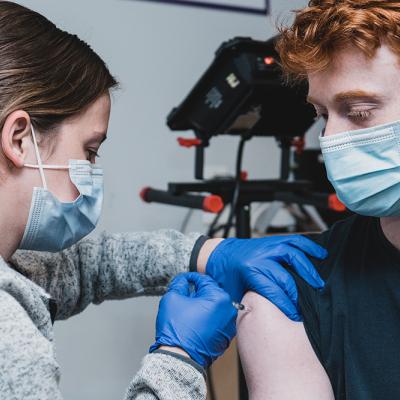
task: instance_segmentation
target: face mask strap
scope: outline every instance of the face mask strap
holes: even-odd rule
[[[67,170],[71,168],[69,166],[57,165],[43,165],[42,163],[42,167],[45,171],[45,169],[58,170]],[[38,165],[30,164],[24,164],[24,167],[35,169],[39,169],[39,167]]]
[[[32,134],[37,161],[37,165],[29,164],[24,164],[25,167],[36,169],[40,169],[39,170],[41,176],[43,187],[46,191],[47,189],[47,184],[44,173],[44,169],[46,169],[61,170],[59,169],[67,170],[71,168],[69,166],[55,165],[43,165],[42,162],[40,155],[38,146],[35,132],[33,126],[31,125]]]
[[[38,146],[35,132],[32,124],[31,123],[31,128],[34,145],[36,155],[38,166],[39,171],[41,176],[43,187],[46,191],[47,189],[47,183],[45,178],[43,166],[42,161],[40,155]]]

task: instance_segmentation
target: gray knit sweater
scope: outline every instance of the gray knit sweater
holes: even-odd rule
[[[171,278],[177,274],[188,270],[189,260],[197,235],[186,236],[174,231],[167,230],[151,233],[103,234],[97,238],[84,240],[64,252],[55,254],[20,251],[15,254],[10,265],[0,258],[0,400],[61,400],[62,396],[59,389],[60,371],[55,356],[52,324],[50,310],[54,299],[57,306],[56,319],[66,319],[82,311],[91,303],[98,304],[108,299],[120,299],[138,296],[163,294]],[[140,371],[134,377],[127,391],[125,400],[183,399],[206,400],[206,386],[202,374],[189,363],[166,354],[152,354],[145,357]]]

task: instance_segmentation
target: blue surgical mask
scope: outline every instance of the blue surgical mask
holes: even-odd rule
[[[358,214],[377,217],[400,216],[400,121],[366,129],[342,133],[320,138],[320,142],[329,180],[334,187],[340,200],[352,211]]]
[[[40,156],[34,129],[32,126],[32,133],[38,165],[24,164],[25,167],[38,169],[40,173],[43,187],[34,187],[33,192],[29,217],[19,249],[57,252],[69,247],[87,235],[95,228],[101,213],[103,194],[103,173],[101,168],[85,160],[70,160],[68,166],[62,165],[43,165]],[[79,192],[78,198],[72,202],[61,202],[48,190],[44,170],[69,170],[69,177]]]

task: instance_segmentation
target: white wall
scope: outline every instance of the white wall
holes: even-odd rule
[[[182,209],[157,205],[145,205],[139,200],[138,193],[143,186],[164,187],[168,181],[190,180],[193,176],[193,152],[176,147],[176,134],[169,132],[165,125],[165,118],[171,108],[180,102],[213,59],[213,53],[222,42],[235,36],[250,36],[257,39],[266,39],[274,33],[273,25],[267,18],[123,0],[21,0],[20,3],[41,12],[61,27],[88,41],[105,60],[122,85],[122,90],[116,93],[109,133],[109,139],[100,153],[101,161],[106,173],[106,196],[104,214],[100,228],[112,231],[151,230],[163,227],[178,228],[185,214]],[[153,339],[154,322],[158,299],[147,298],[108,303],[92,308],[69,321],[56,323],[58,358],[63,370],[62,389],[66,399],[84,400],[91,399],[101,400],[122,398],[126,388]],[[244,165],[253,178],[274,177],[278,173],[279,155],[273,139],[254,139],[248,146]],[[233,168],[237,139],[224,137],[214,140],[207,156],[208,164]],[[306,0],[275,0],[272,4],[273,16],[286,16],[289,9],[304,7]],[[201,215],[197,214],[192,228],[201,229]]]

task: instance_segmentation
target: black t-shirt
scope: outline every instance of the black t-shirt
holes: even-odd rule
[[[326,282],[326,286],[322,291],[313,289],[304,281],[294,274],[299,292],[299,303],[308,337],[320,361],[328,373],[337,400],[400,400],[400,253],[385,237],[380,226],[379,219],[366,217],[355,216],[338,223],[331,229],[323,234],[310,237],[329,250],[329,258],[321,262],[313,260],[321,276]]]

